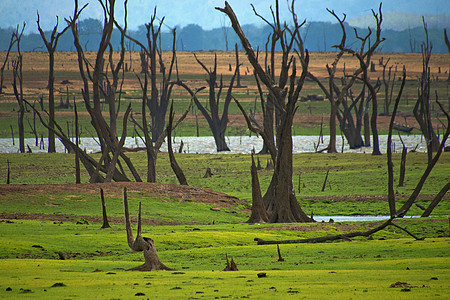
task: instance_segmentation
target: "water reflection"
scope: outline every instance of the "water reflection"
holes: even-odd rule
[[[217,153],[213,137],[175,137],[173,147],[178,150],[182,140],[183,142],[183,153],[200,153],[204,154],[208,153],[212,154]],[[234,154],[241,153],[250,153],[253,148],[258,152],[262,147],[263,143],[262,138],[254,136],[228,136],[226,140],[231,151],[226,153],[230,153]],[[315,147],[319,141],[319,136],[293,136],[293,153],[302,153],[315,152]],[[426,152],[426,145],[425,141],[421,135],[406,135],[401,137],[410,152],[413,149],[419,152]],[[14,153],[18,152],[18,139],[15,139],[14,144],[11,138],[2,138],[0,141],[0,152],[5,153]],[[100,151],[100,145],[92,138],[81,138],[80,147],[90,153]],[[359,149],[350,149],[347,143],[342,144],[342,139],[338,139],[336,147],[339,152],[343,149],[344,153],[348,152],[361,153],[372,153],[372,147],[363,147]],[[127,137],[124,147],[133,148],[144,147],[144,143],[138,138]],[[35,146],[35,138],[27,138],[24,143],[29,146],[33,152],[46,152],[46,148],[41,150],[39,146]],[[401,142],[398,136],[393,136],[393,152],[401,152],[402,146]],[[381,152],[386,152],[387,135],[379,135]],[[320,143],[318,149],[324,149],[329,141],[329,136],[324,136]],[[64,146],[57,140],[56,147],[56,152],[65,152]],[[165,142],[160,150],[166,152],[167,150],[167,145]],[[44,140],[46,144],[48,140]]]

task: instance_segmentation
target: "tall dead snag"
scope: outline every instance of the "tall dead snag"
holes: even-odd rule
[[[5,59],[1,68],[0,69],[0,94],[4,93],[3,92],[4,72],[4,70],[8,62],[9,55],[11,51],[11,50],[14,45],[16,41],[14,33],[13,35],[12,33],[8,49],[5,56]]]
[[[299,25],[291,30],[285,25],[281,26],[278,1],[276,1],[276,9],[273,13],[273,24],[263,19],[272,28],[273,34],[279,38],[282,51],[282,55],[279,84],[275,82],[270,74],[263,69],[250,43],[244,33],[234,12],[229,4],[225,1],[225,8],[215,8],[229,17],[233,28],[239,38],[256,75],[273,97],[279,116],[279,122],[276,127],[276,146],[271,154],[274,158],[274,171],[270,185],[263,199],[269,218],[269,222],[308,222],[312,221],[302,210],[295,196],[293,187],[292,148],[292,126],[300,91],[303,86],[308,68],[309,56],[307,50],[304,56],[299,56],[302,69],[301,75],[298,77],[296,59],[291,53],[295,42],[298,37]],[[250,119],[236,98],[235,100],[245,117],[249,129],[254,132],[263,132],[251,124]],[[263,133],[263,139],[268,138]]]
[[[13,83],[12,83],[14,94],[19,106],[18,115],[19,146],[19,150],[21,153],[25,153],[25,142],[24,121],[25,109],[23,93],[23,75],[22,68],[23,64],[22,62],[23,56],[21,52],[20,45],[21,39],[26,25],[24,22],[22,29],[19,34],[19,26],[17,26],[16,30],[13,34],[14,39],[17,46],[17,59],[12,61],[13,75]]]
[[[76,102],[74,100],[74,104],[75,124],[75,146],[76,144],[75,151],[75,168],[76,180],[76,184],[80,184],[81,182],[81,174],[80,165],[79,140],[80,138],[79,129],[78,114]]]
[[[393,65],[389,66],[387,74],[386,73],[386,69],[389,63],[390,59],[391,58],[388,58],[385,63],[383,58],[383,57],[379,60],[379,64],[383,67],[382,76],[382,80],[384,87],[384,93],[383,114],[385,115],[389,115],[390,111],[390,105],[392,101],[392,96],[394,84],[395,84],[396,72],[392,73],[392,71]]]
[[[235,50],[236,64],[236,88],[242,88],[245,87],[241,85],[241,77],[240,70],[239,55],[238,46],[236,42],[235,46]]]
[[[267,223],[269,220],[269,218],[263,203],[260,186],[258,177],[257,170],[254,159],[254,155],[252,152],[252,164],[251,168],[252,186],[252,202],[251,215],[247,223]]]
[[[128,206],[127,191],[125,187],[123,191],[124,211],[125,221],[127,237],[127,241],[129,246],[131,250],[138,252],[144,252],[144,256],[145,260],[144,264],[130,269],[128,270],[144,271],[159,270],[172,270],[166,266],[159,260],[154,242],[151,238],[143,237],[141,230],[141,203],[139,203],[138,221],[138,225],[136,238],[134,238],[130,222],[129,211]]]
[[[228,113],[229,105],[232,99],[232,90],[235,79],[239,71],[239,65],[236,66],[235,72],[230,81],[230,82],[223,106],[222,116],[219,115],[219,110],[220,98],[223,87],[223,81],[221,76],[220,80],[220,84],[217,85],[217,55],[215,55],[214,66],[213,70],[209,70],[197,57],[194,52],[194,56],[197,61],[208,74],[207,82],[209,87],[209,106],[211,113],[209,113],[205,107],[200,102],[197,97],[194,97],[194,102],[207,121],[213,135],[215,141],[217,152],[226,151],[230,151],[230,150],[225,140],[225,134],[228,122]],[[218,85],[218,90],[217,95],[215,90]]]
[[[444,29],[444,39],[448,50],[449,56],[450,54],[450,42],[447,35],[446,29]],[[449,66],[448,77],[447,81],[450,82],[450,58],[449,60]]]
[[[422,72],[419,81],[418,99],[413,110],[414,115],[418,123],[427,144],[428,161],[430,164],[433,157],[433,152],[436,152],[439,146],[439,140],[433,128],[431,115],[430,104],[431,81],[430,74],[430,69],[429,65],[431,57],[432,45],[428,38],[427,25],[423,17],[423,25],[425,33],[426,41],[422,43],[421,47],[422,49]]]
[[[91,123],[97,134],[101,149],[102,155],[93,172],[89,172],[90,177],[90,182],[101,182],[106,179],[99,172],[105,172],[108,180],[123,181],[129,181],[118,158],[120,157],[125,163],[136,181],[141,181],[141,178],[128,157],[124,153],[118,139],[117,128],[117,120],[119,115],[120,105],[121,83],[119,86],[120,78],[120,73],[123,68],[125,51],[125,47],[124,43],[127,24],[127,0],[124,4],[125,15],[124,20],[125,26],[121,32],[119,59],[114,64],[113,56],[114,52],[110,42],[115,23],[115,0],[110,0],[100,1],[104,14],[104,25],[98,51],[97,51],[94,65],[88,61],[85,55],[79,39],[77,20],[80,14],[86,6],[80,9],[78,7],[78,1],[75,0],[74,16],[66,20],[70,27],[74,38],[74,43],[78,56],[78,65],[83,84],[82,93],[84,103],[87,111],[91,118]],[[102,112],[101,102],[104,97],[109,109],[109,123]],[[126,123],[126,118],[129,112],[125,112],[123,123]],[[109,61],[105,71],[104,64],[105,60]],[[108,58],[105,57],[109,49]],[[116,166],[116,161],[119,166],[119,170]],[[106,81],[106,87],[103,85]]]
[[[102,208],[102,215],[103,223],[101,229],[110,228],[109,222],[108,221],[106,209],[106,205],[104,196],[104,192],[102,188],[101,187],[100,192]]]
[[[398,186],[401,187],[404,185],[405,176],[406,172],[406,166],[407,148],[403,140],[399,134],[400,139],[402,143],[402,150],[400,166],[399,181]]]
[[[403,79],[401,87],[397,98],[395,102],[392,114],[389,125],[388,137],[386,153],[387,153],[388,180],[388,200],[390,215],[391,218],[395,218],[396,214],[396,209],[395,200],[393,171],[392,152],[392,136],[393,126],[398,107],[403,89],[406,79],[406,71],[404,68],[403,73]]]
[[[49,114],[50,118],[48,123],[51,128],[54,128],[55,112],[54,89],[54,68],[55,58],[54,56],[58,42],[59,38],[70,28],[68,24],[61,32],[57,33],[60,18],[56,17],[56,24],[51,34],[49,41],[45,35],[45,34],[40,25],[40,17],[38,12],[37,15],[37,23],[39,32],[44,43],[47,49],[49,57],[49,68],[48,87],[47,85],[49,96]],[[52,153],[56,152],[55,143],[55,135],[53,130],[48,130],[48,152]]]
[[[173,109],[173,101],[170,108],[169,119],[169,121],[166,129],[167,131],[168,150],[171,167],[175,174],[181,186],[182,185],[188,185],[188,183],[183,171],[181,169],[176,161],[172,146],[172,130],[174,114]]]

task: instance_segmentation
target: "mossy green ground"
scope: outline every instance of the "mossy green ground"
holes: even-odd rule
[[[100,223],[85,224],[82,216],[101,216],[99,195],[49,191],[35,195],[2,193],[0,200],[1,213],[37,213],[47,215],[65,214],[72,217],[66,221],[22,220],[0,220],[0,298],[115,299],[143,298],[176,299],[250,298],[255,299],[362,299],[401,299],[448,298],[450,294],[449,205],[446,199],[434,211],[442,217],[396,220],[397,224],[426,239],[418,242],[393,226],[374,234],[373,239],[357,238],[350,242],[280,245],[285,262],[278,262],[276,245],[258,246],[253,239],[257,237],[268,240],[307,238],[373,228],[378,222],[347,222],[303,224],[280,224],[252,225],[244,223],[249,215],[242,210],[249,207],[251,195],[249,171],[250,159],[249,155],[202,155],[178,154],[179,163],[184,170],[191,185],[207,187],[249,200],[232,208],[210,209],[212,205],[152,195],[137,191],[129,192],[130,210],[134,217],[139,200],[143,203],[144,218],[182,225],[143,225],[144,235],[154,239],[161,260],[175,271],[130,272],[124,271],[142,263],[143,253],[131,253],[126,243],[126,235],[123,223],[112,223],[112,229],[100,229]],[[300,194],[296,176],[294,183],[299,200],[307,213],[313,210],[315,215],[360,214],[387,214],[387,204],[382,198],[386,193],[386,158],[360,154],[300,154],[294,156],[294,176],[301,174]],[[74,182],[73,156],[68,154],[0,154],[1,180],[6,182],[6,161],[10,162],[13,184],[62,184]],[[445,152],[425,185],[418,203],[426,206],[449,178],[450,156]],[[412,190],[426,165],[426,154],[409,153],[407,163],[407,179],[405,187],[396,187],[397,205],[401,204]],[[177,183],[164,152],[158,156],[158,181],[162,183]],[[123,217],[122,198],[105,193],[109,217]],[[130,156],[142,175],[145,169],[145,154],[133,152]],[[235,259],[239,272],[223,272],[226,255]],[[268,185],[270,170],[261,170],[259,174],[263,189]],[[330,185],[321,193],[324,176],[328,168]],[[214,175],[206,180],[202,178],[207,167],[211,167]],[[415,206],[410,214],[420,214],[421,210]],[[396,153],[394,163],[398,172],[399,157]],[[266,273],[266,277],[258,278],[257,273]],[[82,178],[85,183],[88,176],[84,173]],[[265,167],[265,155],[260,160]],[[73,219],[81,221],[78,225]]]
[[[142,253],[131,253],[126,243],[126,234],[122,224],[113,224],[111,229],[100,229],[100,224],[79,225],[72,222],[63,222],[14,220],[0,223],[2,234],[0,240],[0,297],[13,298],[56,298],[73,299],[77,298],[126,299],[141,295],[146,298],[172,299],[250,298],[254,299],[293,298],[322,299],[326,298],[357,299],[364,297],[382,299],[390,297],[403,299],[444,298],[450,294],[449,239],[432,237],[448,231],[448,219],[436,218],[426,222],[420,220],[400,221],[401,225],[418,234],[430,237],[422,241],[415,241],[395,228],[381,231],[373,236],[375,240],[356,239],[352,242],[340,242],[316,244],[293,244],[280,246],[284,262],[279,262],[275,245],[257,246],[252,238],[280,239],[315,236],[365,228],[375,225],[370,223],[304,224],[301,229],[297,224],[250,225],[246,224],[216,225],[198,225],[144,226],[144,235],[154,238],[161,260],[175,271],[130,272],[125,270],[142,263]],[[223,272],[226,254],[234,259],[240,269],[236,272]],[[404,281],[406,285],[391,288],[391,284]],[[266,273],[266,277],[258,278],[257,273]],[[61,261],[57,252],[67,258]]]

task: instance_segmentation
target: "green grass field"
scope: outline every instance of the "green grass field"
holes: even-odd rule
[[[322,222],[307,224],[246,224],[251,196],[249,169],[250,155],[209,155],[177,154],[178,161],[191,185],[208,188],[240,198],[233,207],[219,207],[215,204],[175,198],[167,194],[154,195],[135,189],[128,192],[131,215],[135,217],[139,201],[143,206],[143,235],[154,239],[161,261],[174,271],[131,272],[126,270],[142,263],[143,253],[132,253],[127,246],[121,193],[105,189],[106,202],[111,228],[101,230],[99,186],[85,184],[75,193],[68,186],[75,181],[73,154],[38,154],[0,154],[1,177],[0,194],[0,211],[6,219],[0,219],[0,298],[77,299],[147,299],[211,299],[240,298],[263,299],[386,299],[390,298],[401,299],[447,298],[450,294],[449,200],[442,201],[433,212],[439,217],[403,219],[394,222],[426,240],[417,241],[399,229],[390,226],[370,237],[329,243],[279,245],[284,262],[279,262],[276,245],[258,246],[253,239],[277,240],[307,238],[366,230],[375,227],[380,222]],[[386,165],[384,157],[361,154],[295,154],[294,159],[294,184],[298,198],[304,210],[318,215],[387,214],[386,191]],[[450,156],[445,152],[425,185],[417,203],[426,206],[449,178]],[[401,204],[411,192],[426,166],[426,153],[409,153],[407,160],[407,178],[405,187],[396,187],[397,206]],[[157,182],[177,184],[165,152],[158,155]],[[145,153],[130,153],[130,157],[142,175],[145,169]],[[224,272],[226,256],[233,258],[240,271]],[[269,170],[259,170],[263,191],[267,186],[271,175]],[[5,186],[7,160],[11,168],[11,185]],[[330,169],[328,188],[320,192],[327,169]],[[398,177],[399,154],[394,154],[395,177]],[[40,215],[36,220],[21,219],[20,214]],[[214,175],[210,178],[202,178],[207,167],[211,168]],[[37,188],[45,183],[47,189],[37,192],[27,186]],[[422,211],[414,205],[410,214],[417,215]],[[84,172],[81,180],[86,183],[88,179]],[[259,158],[265,166],[266,156]],[[297,181],[300,174],[300,193]],[[257,277],[263,272],[267,277]]]

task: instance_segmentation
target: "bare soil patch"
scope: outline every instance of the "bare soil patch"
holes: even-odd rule
[[[0,197],[5,197],[6,195],[17,194],[21,196],[43,194],[62,194],[75,195],[98,194],[101,187],[104,191],[106,197],[122,197],[124,186],[130,195],[137,192],[152,195],[164,199],[171,198],[180,201],[194,201],[194,202],[211,204],[216,207],[231,209],[238,204],[243,204],[244,201],[228,195],[208,189],[197,187],[168,184],[137,182],[121,182],[119,183],[77,184],[49,184],[27,185],[0,185]],[[17,219],[40,220],[48,220],[61,222],[66,221],[75,221],[83,219],[89,222],[102,222],[101,217],[91,216],[79,216],[60,214],[44,215],[46,214],[19,213],[15,214],[0,213],[0,219]],[[159,225],[170,224],[177,224],[176,222],[154,219],[146,219],[142,221],[147,224]],[[108,217],[109,221],[114,223],[123,222],[123,218],[119,217]]]

